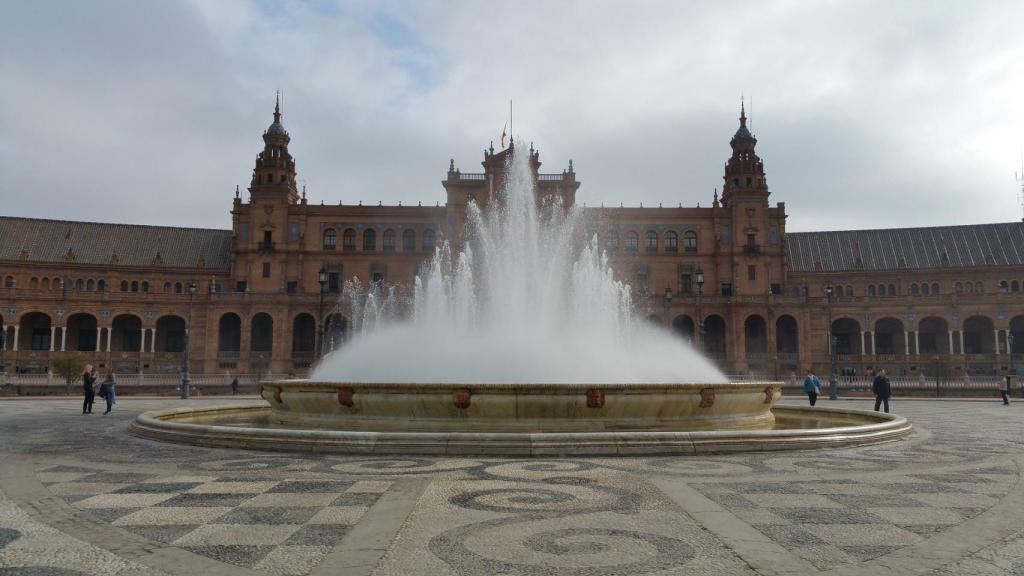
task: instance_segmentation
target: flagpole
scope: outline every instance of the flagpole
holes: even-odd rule
[[[512,141],[513,135],[513,124],[512,120],[513,118],[512,99],[510,99],[510,111],[509,126],[509,130],[510,142]]]

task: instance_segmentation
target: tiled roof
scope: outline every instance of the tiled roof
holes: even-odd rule
[[[787,233],[786,237],[790,270],[797,272],[871,270],[891,270],[951,267],[955,268],[991,265],[1024,265],[1024,222],[939,227]]]
[[[232,231],[226,230],[202,229],[65,221],[0,216],[0,260],[18,260],[39,262],[147,266],[226,268],[230,267]]]

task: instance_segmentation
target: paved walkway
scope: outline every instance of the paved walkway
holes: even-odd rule
[[[130,419],[140,411],[186,404],[182,400],[124,398],[112,415],[80,415],[80,402],[67,400],[0,400],[0,575],[405,575],[504,574],[594,576],[634,574],[1024,575],[1024,487],[1019,483],[1024,459],[1024,402],[1005,407],[998,403],[894,400],[894,408],[914,421],[917,432],[908,440],[866,448],[704,457],[674,457],[533,459],[315,456],[194,448],[139,439],[125,433]],[[868,401],[848,401],[841,406],[867,408]],[[226,401],[188,400],[190,406]]]

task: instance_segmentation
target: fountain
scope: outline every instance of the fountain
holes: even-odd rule
[[[732,382],[680,338],[633,316],[632,288],[617,281],[596,237],[588,238],[583,210],[536,199],[528,155],[510,152],[505,187],[482,208],[469,204],[465,240],[459,253],[445,240],[414,284],[409,302],[403,302],[394,286],[347,284],[342,300],[357,336],[324,359],[309,379],[264,382],[260,394],[271,405],[181,409],[141,415],[131,429],[141,435],[210,445],[371,453],[607,454],[612,453],[676,453],[852,444],[888,440],[910,432],[906,419],[848,411],[775,407],[782,390],[778,382]],[[411,308],[411,317],[400,318],[399,310]]]

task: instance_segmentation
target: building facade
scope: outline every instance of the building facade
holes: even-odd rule
[[[193,373],[304,374],[322,351],[343,345],[351,329],[347,312],[336,305],[344,283],[352,278],[407,288],[441,241],[462,244],[468,204],[494,202],[504,183],[508,150],[485,149],[481,172],[463,173],[452,160],[442,184],[448,197],[444,206],[327,205],[310,203],[296,185],[296,163],[288,149],[290,137],[276,108],[273,122],[264,134],[246,199],[236,188],[229,231],[0,217],[0,316],[3,362],[7,372],[46,372],[54,359],[73,352],[87,355],[95,365],[130,373],[179,373],[187,344]],[[764,167],[742,111],[739,128],[732,137],[721,190],[707,207],[583,207],[587,238],[598,237],[619,277],[632,286],[640,313],[698,347],[728,373],[781,378],[810,369],[826,374],[833,359],[840,374],[857,374],[883,367],[896,374],[962,378],[964,374],[1001,375],[1024,363],[1024,223],[900,229],[788,233],[785,203],[772,204]],[[529,155],[538,197],[573,207],[579,184],[571,160],[562,172],[542,173],[539,153],[530,146]]]

